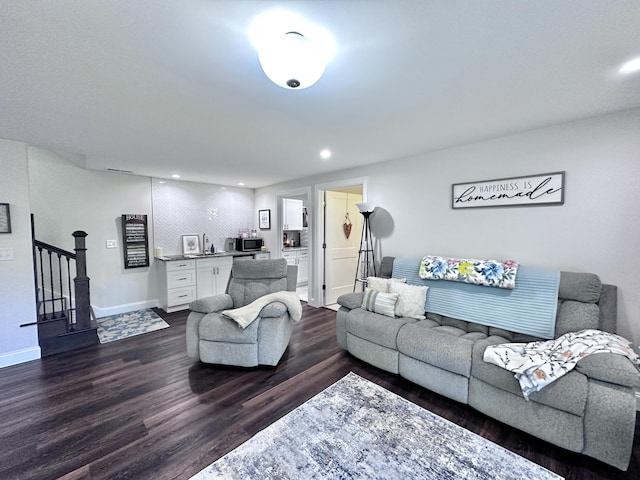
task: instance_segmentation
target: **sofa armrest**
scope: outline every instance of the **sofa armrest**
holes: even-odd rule
[[[264,306],[260,312],[259,315],[260,318],[278,318],[284,315],[288,312],[287,306],[283,303],[278,301],[274,301]]]
[[[189,310],[202,313],[211,313],[233,308],[233,300],[229,294],[221,294],[218,295],[207,297],[193,301],[189,305]]]
[[[624,356],[616,354],[603,352],[590,355],[580,360],[576,366],[576,370],[590,378],[627,387],[640,387],[640,371],[629,359]]]
[[[364,296],[364,292],[356,292],[342,295],[338,297],[337,302],[340,305],[351,310],[361,307]]]

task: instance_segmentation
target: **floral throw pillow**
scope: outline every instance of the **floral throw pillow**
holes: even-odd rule
[[[492,260],[459,259],[436,256],[425,256],[421,262],[419,272],[420,278],[431,280],[447,280],[508,289],[514,289],[516,276],[519,265],[516,261],[510,260],[497,261]]]

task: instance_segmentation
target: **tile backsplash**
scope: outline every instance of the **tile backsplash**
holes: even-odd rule
[[[162,247],[164,256],[182,254],[182,235],[198,235],[202,243],[202,236],[205,232],[216,250],[224,249],[224,240],[228,237],[237,237],[239,229],[253,229],[254,219],[254,190],[226,186],[180,181],[175,181],[152,178],[153,227],[155,247]]]

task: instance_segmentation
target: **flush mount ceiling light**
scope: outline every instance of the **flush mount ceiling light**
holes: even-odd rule
[[[257,50],[260,64],[265,74],[276,84],[284,88],[300,90],[314,85],[322,76],[335,48],[333,38],[324,30],[291,13],[276,11],[259,16],[253,23],[250,29],[250,37]]]
[[[640,58],[636,58],[623,64],[619,71],[620,71],[620,73],[626,74],[635,72],[640,71]]]

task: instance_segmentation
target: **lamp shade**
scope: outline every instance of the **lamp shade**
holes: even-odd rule
[[[272,38],[262,44],[258,50],[259,61],[264,72],[275,84],[288,89],[302,89],[310,87],[318,81],[324,72],[327,62],[327,58],[322,49],[317,43],[297,32],[292,31]]]
[[[375,204],[367,202],[363,202],[365,203],[356,203],[357,208],[358,208],[360,213],[364,214],[365,213],[371,213],[375,210],[376,206]]]

